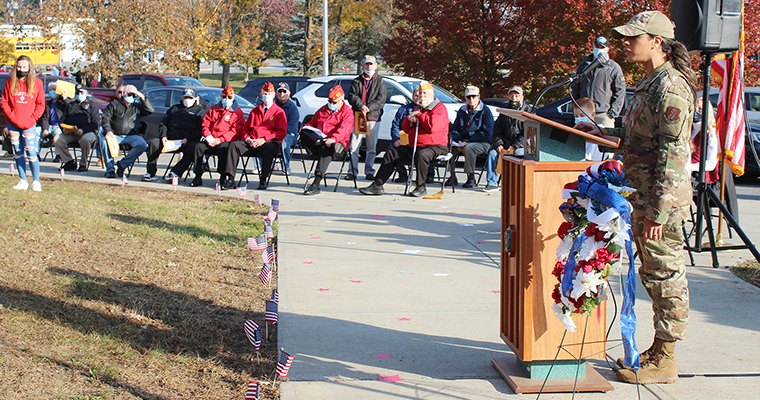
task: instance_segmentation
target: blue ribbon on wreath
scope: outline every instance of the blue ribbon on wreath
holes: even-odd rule
[[[628,234],[629,238],[625,243],[625,248],[629,262],[629,267],[624,288],[624,297],[622,305],[620,322],[623,345],[625,353],[624,364],[636,369],[640,368],[640,360],[635,341],[636,319],[634,310],[636,291],[635,271],[633,257],[632,243],[630,239],[632,235],[629,227]],[[627,200],[617,192],[609,188],[604,184],[599,184],[592,178],[586,175],[580,175],[578,181],[578,190],[580,198],[589,198],[617,210],[625,222],[630,226],[631,207]],[[582,231],[573,243],[570,255],[565,265],[562,286],[563,293],[568,294],[572,287],[572,275],[575,268],[575,259],[573,255],[580,247],[586,236]],[[604,175],[618,175],[610,171],[604,171],[600,180],[605,181],[612,181],[611,176]],[[621,176],[615,181],[620,180]]]

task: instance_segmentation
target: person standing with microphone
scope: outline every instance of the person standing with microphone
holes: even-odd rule
[[[623,138],[622,152],[624,159],[623,171],[630,182],[629,186],[638,190],[628,198],[633,207],[631,218],[633,239],[641,255],[640,279],[653,301],[655,337],[652,346],[640,355],[641,367],[637,370],[618,362],[621,366],[616,375],[622,382],[648,384],[655,383],[672,383],[679,380],[674,350],[676,341],[684,339],[689,318],[689,295],[683,250],[682,220],[687,217],[692,197],[692,190],[687,167],[690,160],[689,141],[698,85],[686,47],[675,39],[674,24],[660,11],[648,11],[637,14],[626,24],[613,29],[612,36],[622,41],[627,59],[643,66],[647,74],[636,84],[634,95],[627,109],[623,128],[598,128],[593,124],[584,121],[576,125],[576,129],[600,135],[611,135]]]

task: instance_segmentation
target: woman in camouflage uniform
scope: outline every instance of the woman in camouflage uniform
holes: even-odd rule
[[[622,381],[632,383],[672,383],[678,379],[674,348],[676,340],[684,339],[689,313],[689,299],[683,251],[682,221],[687,215],[692,196],[692,190],[686,166],[690,160],[689,141],[697,88],[697,81],[685,46],[674,39],[674,24],[658,10],[639,13],[626,24],[613,29],[612,36],[622,41],[627,59],[643,66],[648,74],[636,84],[632,100],[626,111],[623,128],[599,128],[587,123],[580,123],[576,128],[597,134],[623,137],[624,171],[636,191],[629,199],[633,207],[631,222],[634,240],[641,255],[642,264],[639,270],[642,282],[653,301],[655,336],[653,345],[641,355],[641,369],[635,370],[622,364],[617,376]]]

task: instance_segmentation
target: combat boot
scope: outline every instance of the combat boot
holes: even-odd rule
[[[650,348],[639,354],[640,359],[640,363],[642,364],[647,360],[648,360],[655,347],[655,345],[659,339],[655,337],[654,341]],[[624,364],[624,359],[619,357],[616,361],[617,365],[621,368],[624,368],[631,369],[631,367]]]
[[[668,383],[675,383],[678,379],[677,365],[674,351],[675,345],[675,341],[670,342],[660,339],[656,339],[649,351],[648,358],[641,362],[641,368],[635,371],[627,368],[622,368],[617,371],[617,376],[619,380],[623,382],[645,384]]]

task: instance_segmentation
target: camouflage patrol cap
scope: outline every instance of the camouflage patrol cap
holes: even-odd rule
[[[624,25],[612,29],[612,36],[617,39],[625,37],[634,37],[642,34],[647,33],[653,36],[660,36],[664,38],[671,39],[675,39],[674,28],[674,23],[665,15],[658,11],[646,11],[638,14]]]

